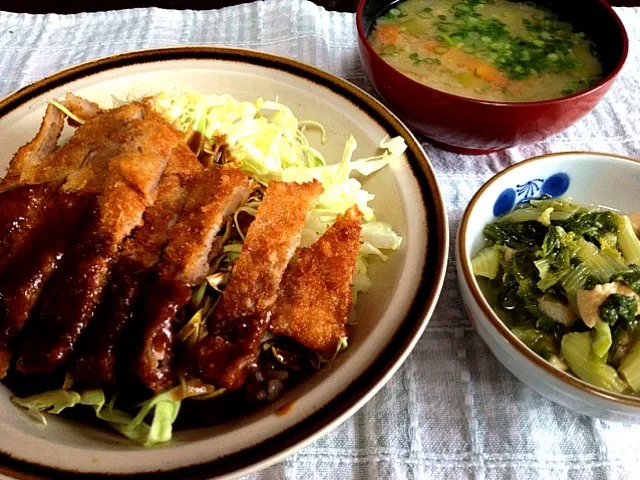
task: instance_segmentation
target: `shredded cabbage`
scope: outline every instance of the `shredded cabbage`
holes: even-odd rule
[[[102,389],[94,389],[78,392],[63,390],[49,391],[23,398],[11,397],[12,402],[26,409],[28,415],[40,422],[43,426],[47,425],[46,416],[42,413],[59,414],[64,410],[79,405],[84,405],[92,407],[97,417],[128,438],[141,444],[148,446],[169,441],[172,436],[172,426],[178,415],[182,400],[191,397],[201,399],[212,398],[223,393],[225,389],[216,389],[197,380],[193,380],[182,384],[174,388],[155,396],[141,404],[138,412],[135,417],[125,412],[114,408],[115,397],[108,404]],[[152,417],[150,425],[145,421],[148,417]]]
[[[401,246],[402,238],[396,234],[388,223],[384,222],[374,222],[363,224],[361,235],[361,240],[364,242],[368,242],[380,249],[396,250]]]
[[[149,445],[162,442],[171,438],[171,425],[175,419],[166,418],[167,414],[165,406],[155,411],[151,427],[142,421],[144,417],[140,420],[122,411],[113,409],[111,402],[105,409],[106,400],[104,393],[100,388],[79,393],[74,391],[58,390],[50,391],[24,398],[12,397],[12,401],[16,404],[27,409],[27,414],[38,421],[45,427],[47,423],[46,416],[42,413],[59,414],[64,410],[79,405],[86,405],[93,408],[97,417],[105,422],[128,438],[142,444]],[[171,408],[171,415],[178,416],[179,402]],[[146,411],[145,416],[150,412],[144,407]],[[151,399],[148,404],[155,399]]]
[[[304,135],[300,130],[298,121],[289,108],[279,103],[258,98],[254,102],[238,101],[229,94],[215,95],[203,95],[193,92],[174,95],[162,92],[153,97],[153,105],[162,116],[176,127],[185,132],[196,131],[212,141],[223,139],[230,155],[239,162],[241,168],[253,174],[258,180],[265,181],[278,177],[283,169],[295,166],[316,167],[325,164],[322,155],[309,145]]]
[[[299,121],[288,107],[276,101],[267,101],[259,98],[251,102],[237,100],[229,94],[215,95],[204,95],[194,92],[174,94],[163,92],[152,96],[152,105],[164,118],[186,134],[193,131],[199,132],[213,144],[223,143],[232,162],[265,185],[272,180],[303,183],[316,179],[321,182],[324,188],[316,207],[311,213],[302,234],[301,246],[307,246],[316,241],[339,215],[355,204],[363,215],[363,223],[358,268],[354,281],[354,297],[371,286],[366,272],[368,259],[374,255],[385,261],[387,257],[381,250],[398,250],[403,239],[394,232],[390,224],[376,220],[374,212],[369,203],[374,198],[352,174],[368,176],[401,157],[407,146],[401,137],[385,138],[379,144],[381,154],[366,158],[352,159],[358,145],[353,136],[348,136],[340,163],[328,164],[322,154],[310,145],[304,133],[305,128],[314,127],[321,129],[324,142],[325,132],[321,125],[312,121]]]

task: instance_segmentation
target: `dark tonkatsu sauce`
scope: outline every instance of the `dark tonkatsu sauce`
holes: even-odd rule
[[[0,203],[2,207],[0,211],[0,266],[4,265],[27,238],[28,232],[42,220],[47,209],[49,198],[54,188],[51,184],[41,184],[37,185],[27,185],[14,188],[0,193]]]
[[[173,337],[173,324],[178,312],[191,298],[191,290],[185,283],[163,279],[159,279],[149,284],[144,292],[144,304],[141,311],[141,317],[146,323],[136,364],[138,375],[147,388],[155,392],[159,392],[169,387],[175,382],[176,374],[174,366]]]
[[[225,376],[231,389],[239,388],[243,384],[246,373],[254,362],[255,353],[267,329],[269,318],[269,312],[262,312],[256,314],[231,318],[215,318],[216,322],[210,335],[201,343],[198,351],[200,368],[206,371],[207,378],[217,378]]]
[[[109,285],[91,323],[79,341],[76,351],[75,363],[72,369],[74,379],[85,383],[99,385],[116,383],[116,362],[119,356],[117,347],[124,331],[131,320],[135,317],[135,303],[139,292],[149,275],[148,270],[141,263],[129,258],[123,257],[118,261],[111,274]],[[124,365],[125,370],[131,365]]]
[[[95,204],[95,197],[73,193],[55,193],[51,199],[47,208],[46,217],[41,224],[34,228],[25,240],[18,251],[0,271],[0,349],[7,350],[12,348],[14,339],[20,333],[43,289],[44,285],[51,276],[71,248],[74,236],[83,225],[89,212]],[[4,369],[0,364],[0,371]]]
[[[309,360],[311,354],[303,348],[285,339],[277,339],[274,344],[274,348],[262,348],[257,360],[257,364],[253,366],[242,387],[238,390],[228,391],[216,398],[206,401],[186,399],[175,424],[175,429],[179,430],[231,423],[237,419],[252,413],[276,401],[287,391],[304,379],[308,379],[316,371]],[[290,402],[273,413],[277,415],[281,415],[290,409],[293,402]],[[284,364],[276,359],[275,350]],[[285,351],[278,347],[290,349]]]
[[[97,201],[91,213],[91,223],[78,238],[74,245],[47,284],[35,308],[28,325],[29,331],[21,348],[17,366],[18,370],[28,373],[43,373],[51,371],[63,365],[72,351],[78,338],[90,320],[101,297],[102,287],[114,260],[113,247],[109,239],[99,233],[95,226],[98,222],[99,208]]]

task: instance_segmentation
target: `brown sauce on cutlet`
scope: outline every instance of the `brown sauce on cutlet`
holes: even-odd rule
[[[46,282],[68,252],[71,243],[87,214],[95,203],[95,197],[70,193],[56,193],[47,208],[46,219],[31,232],[22,247],[0,271],[0,345],[10,347],[13,340],[21,331]]]
[[[302,349],[298,347],[291,347],[295,349],[290,352],[289,359],[285,365],[275,359],[272,349],[262,349],[255,365],[250,371],[242,388],[228,391],[216,398],[206,401],[187,399],[183,402],[181,410],[175,424],[175,430],[182,430],[206,426],[230,424],[242,417],[267,407],[304,379],[308,379],[316,371],[305,356],[301,355]],[[292,410],[295,399],[284,406],[272,411],[274,415],[284,415]],[[276,342],[280,347],[289,348],[290,343],[286,339]],[[277,348],[279,354],[285,353],[282,349]]]
[[[121,257],[112,272],[108,287],[92,321],[86,331],[80,338],[76,351],[76,357],[73,373],[74,379],[93,385],[110,384],[116,382],[116,363],[119,359],[118,348],[122,336],[129,322],[133,319],[135,312],[135,303],[143,283],[148,278],[148,269],[141,263],[126,257]]]
[[[16,231],[27,219],[32,210],[42,205],[40,201],[48,189],[46,184],[28,185],[18,187],[5,191],[0,194],[0,200],[2,203],[2,209],[0,209],[0,237],[3,243],[7,240],[7,236]]]
[[[255,360],[257,348],[264,334],[269,318],[268,312],[264,313],[239,317],[217,319],[211,335],[201,343],[198,353],[201,359],[206,358],[206,362],[201,362],[200,367],[212,376],[226,376],[229,390],[239,388],[243,385],[246,374]]]
[[[27,185],[14,188],[0,193],[0,201],[2,205],[0,212],[0,265],[5,264],[9,258],[11,252],[16,249],[24,238],[27,231],[40,221],[45,213],[47,201],[54,187],[46,184]]]
[[[98,221],[99,211],[98,201],[93,201],[91,211],[89,225],[68,250],[63,262],[47,284],[35,308],[28,325],[29,329],[21,348],[18,369],[27,373],[42,373],[53,370],[64,364],[80,334],[91,318],[96,302],[86,302],[87,295],[101,295],[93,288],[108,272],[113,260],[111,256],[112,246],[109,239],[97,233],[94,227]]]
[[[175,381],[175,369],[173,363],[173,323],[178,311],[191,299],[191,290],[186,284],[179,282],[159,279],[149,284],[145,290],[144,305],[141,318],[145,319],[146,324],[142,340],[142,349],[140,349],[136,364],[138,376],[145,386],[156,393],[170,386]]]

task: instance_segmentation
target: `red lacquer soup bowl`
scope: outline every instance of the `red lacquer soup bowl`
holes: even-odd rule
[[[628,51],[628,38],[622,22],[610,6],[603,0],[555,0],[548,5],[559,14],[560,18],[573,24],[578,30],[587,33],[593,41],[604,70],[604,79],[586,91],[551,100],[510,103],[479,100],[446,93],[415,81],[396,70],[374,51],[367,38],[373,28],[376,18],[387,11],[391,5],[399,3],[386,0],[359,0],[356,17],[360,55],[367,78],[380,96],[413,130],[424,135],[443,148],[459,153],[480,154],[536,142],[565,129],[590,112],[612,86],[626,59]]]

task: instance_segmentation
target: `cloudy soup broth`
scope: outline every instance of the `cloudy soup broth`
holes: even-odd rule
[[[436,89],[462,96],[500,102],[528,102],[562,97],[588,89],[602,79],[602,66],[594,52],[593,44],[583,32],[578,32],[568,23],[559,20],[555,14],[530,2],[522,3],[505,0],[407,0],[396,5],[378,18],[370,36],[371,45],[392,67],[415,80]]]

